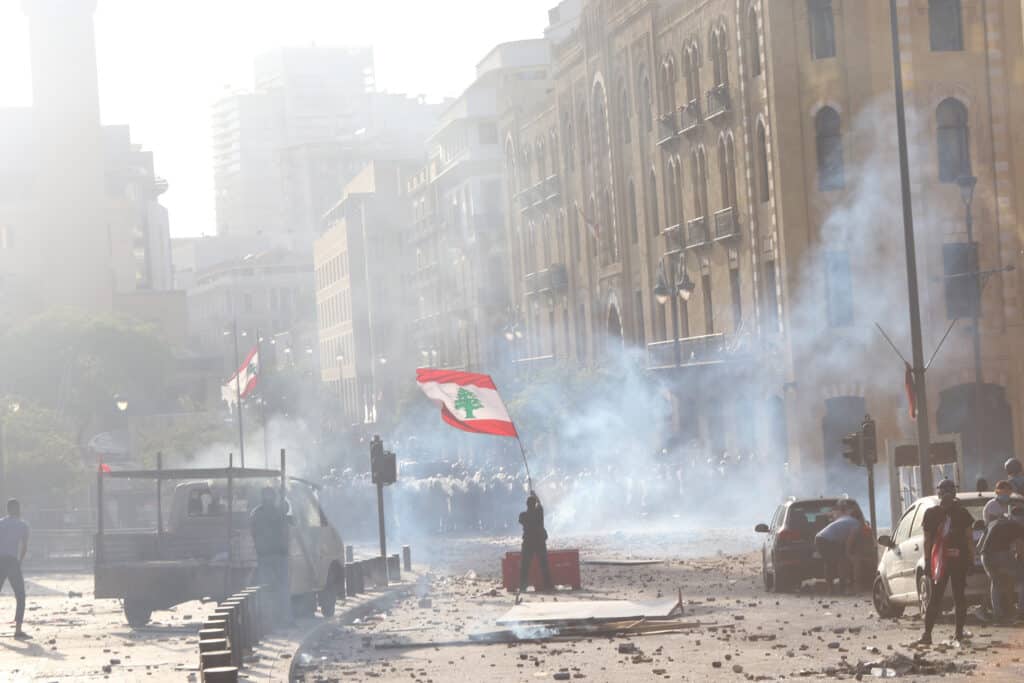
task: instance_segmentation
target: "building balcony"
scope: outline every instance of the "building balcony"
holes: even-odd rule
[[[680,353],[679,367],[689,367],[721,363],[726,360],[727,346],[727,336],[722,333],[679,339]],[[647,364],[649,370],[659,370],[670,369],[676,367],[675,354],[675,340],[667,340],[647,344]]]
[[[728,86],[724,84],[720,84],[707,92],[707,120],[711,120],[727,114],[731,111],[731,107],[730,96]]]
[[[515,359],[514,362],[517,371],[529,373],[541,371],[555,366],[556,362],[554,355],[545,355],[541,356]]]
[[[679,224],[675,224],[664,228],[663,232],[666,242],[666,248],[669,250],[674,250],[681,249],[684,243],[684,234],[683,226]]]
[[[686,222],[685,244],[686,248],[692,248],[702,246],[710,242],[709,238],[706,218],[702,216]]]
[[[658,145],[663,146],[677,139],[678,135],[678,129],[677,112],[672,112],[658,115]]]
[[[721,240],[736,237],[740,235],[739,217],[734,207],[729,207],[718,211],[714,214],[715,232],[715,240]]]
[[[681,135],[691,133],[697,130],[702,121],[700,103],[699,99],[694,99],[679,109],[679,129],[678,133]]]

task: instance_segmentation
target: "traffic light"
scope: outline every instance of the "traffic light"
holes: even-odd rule
[[[878,461],[876,426],[875,422],[869,415],[865,415],[864,421],[861,426],[860,437],[862,460],[865,465],[875,465]]]
[[[397,470],[396,457],[394,453],[390,451],[385,451],[383,443],[379,435],[375,435],[371,441],[370,448],[370,459],[371,477],[372,483],[376,484],[380,483],[386,485],[397,482]]]
[[[864,463],[861,440],[862,434],[858,431],[847,435],[842,438],[843,450],[843,457],[856,466],[862,466]]]

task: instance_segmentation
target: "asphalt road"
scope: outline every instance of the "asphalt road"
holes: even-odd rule
[[[500,557],[517,539],[450,538],[413,553],[428,556],[436,569],[431,581],[389,611],[352,625],[333,627],[308,648],[303,681],[510,681],[587,680],[591,681],[849,679],[872,679],[871,665],[894,670],[905,680],[961,680],[982,676],[991,681],[1024,681],[1024,629],[999,628],[973,623],[974,639],[961,649],[942,642],[953,634],[949,621],[936,627],[936,646],[922,650],[911,645],[920,634],[921,622],[912,609],[900,620],[879,620],[867,596],[833,597],[823,594],[822,585],[809,584],[798,594],[764,594],[756,536],[747,530],[663,529],[553,540],[554,547],[581,547],[585,557],[661,558],[658,565],[625,567],[583,566],[583,590],[552,595],[527,594],[527,601],[602,599],[650,600],[682,591],[686,621],[701,623],[681,633],[632,637],[593,637],[566,642],[527,642],[484,645],[468,641],[469,634],[495,630],[495,621],[512,606],[512,597],[500,588]]]

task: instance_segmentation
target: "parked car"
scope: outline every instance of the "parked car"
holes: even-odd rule
[[[882,618],[894,618],[902,615],[907,606],[917,604],[922,614],[926,611],[930,595],[931,584],[925,573],[924,562],[923,519],[926,510],[939,504],[938,496],[926,496],[915,501],[900,518],[891,536],[885,535],[879,537],[878,542],[885,549],[878,566],[878,574],[873,582],[872,596],[875,610]],[[979,557],[975,557],[975,565],[969,570],[966,593],[969,604],[987,604],[990,597],[989,582]],[[995,495],[991,492],[966,492],[958,494],[958,499],[976,521],[973,540],[979,540],[984,528],[983,519],[983,508]],[[1014,494],[1013,502],[1024,506],[1024,497]],[[952,604],[951,591],[947,591],[944,602]]]
[[[806,579],[824,578],[824,564],[814,551],[814,537],[833,520],[833,511],[840,502],[851,504],[859,511],[859,506],[855,500],[843,497],[808,499],[797,499],[791,497],[778,507],[770,524],[757,524],[755,532],[768,534],[762,549],[762,576],[766,591],[784,592],[798,589]]]

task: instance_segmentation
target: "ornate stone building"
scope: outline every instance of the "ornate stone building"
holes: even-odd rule
[[[753,452],[763,465],[787,463],[808,490],[860,492],[863,474],[842,460],[840,440],[869,412],[878,419],[881,451],[915,435],[904,392],[903,366],[874,323],[910,357],[888,3],[844,0],[592,0],[584,2],[579,30],[553,45],[552,92],[542,108],[507,116],[502,131],[509,191],[511,278],[525,335],[516,357],[522,370],[562,361],[598,365],[631,347],[670,385],[678,441],[698,444],[710,454]],[[1022,115],[1021,3],[978,0],[901,0],[898,9],[911,146],[911,176],[926,353],[930,353],[956,320],[928,375],[931,431],[963,438],[966,480],[994,476],[1024,437],[1021,235],[1016,212],[1024,196],[1015,174],[1024,151],[1024,136],[1012,126]],[[976,383],[972,357],[971,284],[983,282],[980,309],[981,383]],[[977,256],[966,234],[963,178],[977,178],[970,206]]]

